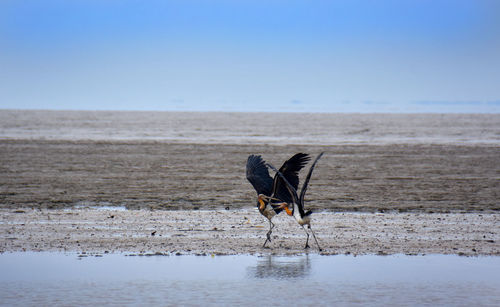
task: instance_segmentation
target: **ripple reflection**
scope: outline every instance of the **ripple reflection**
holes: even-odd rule
[[[280,279],[305,278],[311,274],[311,261],[308,255],[292,257],[284,257],[269,255],[258,258],[256,265],[254,265],[247,267],[247,276],[251,278],[264,279]]]

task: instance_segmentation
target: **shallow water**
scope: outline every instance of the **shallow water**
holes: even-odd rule
[[[331,256],[305,255],[293,257],[267,256],[125,256],[121,254],[109,254],[102,257],[52,253],[5,253],[0,256],[0,296],[2,305],[142,305],[146,304],[163,305],[257,305],[321,304],[334,305],[358,304],[377,305],[498,305],[500,301],[500,257],[466,257],[437,255],[417,256]]]

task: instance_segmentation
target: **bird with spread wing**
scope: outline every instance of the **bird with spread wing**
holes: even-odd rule
[[[304,206],[304,197],[307,190],[308,184],[315,166],[318,161],[322,156],[323,152],[317,156],[312,165],[303,184],[300,195],[300,197],[297,193],[297,186],[290,182],[287,177],[281,170],[277,170],[272,164],[268,163],[265,164],[275,171],[277,176],[281,178],[285,184],[285,186],[288,190],[289,194],[292,198],[292,202],[283,202],[278,205],[278,209],[285,209],[288,215],[293,216],[306,233],[307,237],[305,248],[309,248],[308,242],[309,240],[309,234],[303,225],[308,225],[309,230],[310,230],[317,245],[319,251],[323,250],[320,247],[316,237],[311,227],[311,216],[312,212],[311,210],[305,211]],[[290,203],[292,208],[290,211]]]
[[[272,178],[269,173],[266,163],[260,155],[250,155],[247,160],[246,169],[246,176],[248,180],[252,185],[258,194],[257,205],[260,213],[268,219],[270,227],[266,235],[266,239],[262,247],[266,247],[267,242],[271,242],[271,236],[274,225],[272,218],[288,207],[285,205],[293,202],[293,195],[290,193],[288,184],[296,190],[299,183],[299,179],[298,175],[300,170],[308,163],[310,159],[309,155],[302,153],[298,153],[283,163],[277,174]]]

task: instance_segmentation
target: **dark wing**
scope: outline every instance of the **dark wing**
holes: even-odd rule
[[[310,158],[308,154],[301,153],[297,153],[289,159],[283,163],[279,171],[286,179],[292,187],[296,190],[298,189],[299,179],[298,175],[301,169],[309,162]],[[292,196],[288,189],[286,184],[279,174],[275,174],[273,182],[272,191],[275,197],[285,202],[291,203],[293,200]]]
[[[273,180],[269,174],[267,167],[264,161],[260,155],[250,155],[247,160],[246,169],[246,176],[248,180],[252,185],[257,192],[257,194],[263,194],[267,196],[270,196],[272,189],[273,184]]]
[[[303,185],[300,196],[300,203],[303,204],[304,202],[304,197],[307,189],[308,183],[310,179],[314,168],[319,159],[321,158],[324,153],[325,152],[321,152],[314,161],[310,168],[310,169],[304,182]]]
[[[266,163],[266,165],[270,167],[273,171],[275,171],[277,176],[278,176],[282,179],[289,194],[290,194],[293,201],[293,203],[297,203],[299,206],[299,211],[300,209],[302,213],[304,211],[299,203],[299,200],[296,189],[293,187],[283,174],[272,165],[270,163]]]

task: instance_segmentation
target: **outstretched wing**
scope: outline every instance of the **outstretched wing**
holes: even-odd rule
[[[286,188],[290,194],[292,198],[293,202],[298,204],[299,200],[296,189],[291,185],[283,174],[271,164],[270,163],[266,163],[266,165],[270,167],[273,171],[275,171],[277,176],[278,176],[282,179],[284,183]],[[300,210],[300,205],[299,208]]]
[[[252,185],[257,192],[257,194],[263,194],[267,196],[271,195],[273,184],[273,180],[269,174],[268,169],[264,161],[260,155],[250,155],[247,160],[246,169],[246,176],[248,180]]]
[[[303,204],[304,202],[304,197],[307,190],[308,183],[310,179],[314,168],[319,159],[321,158],[324,153],[325,152],[321,152],[316,158],[311,166],[303,185],[300,195],[300,203]]]
[[[298,189],[299,179],[298,175],[301,169],[309,162],[310,158],[308,154],[301,153],[297,153],[289,159],[283,163],[279,171],[286,179],[292,187],[296,190]],[[277,174],[275,174],[273,182],[272,192],[274,192],[274,197],[275,197],[285,202],[291,203],[293,200],[292,196],[287,187],[287,185],[283,179]]]

